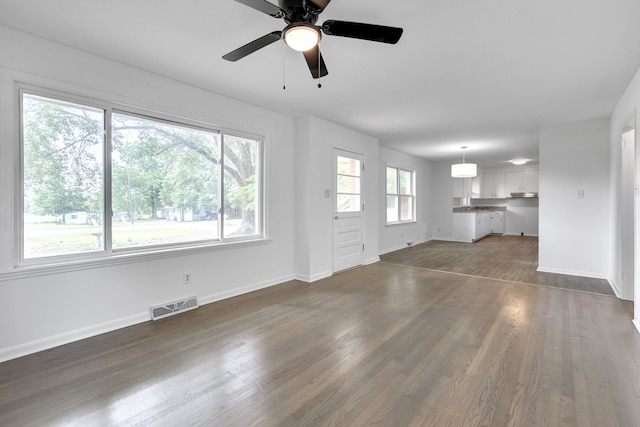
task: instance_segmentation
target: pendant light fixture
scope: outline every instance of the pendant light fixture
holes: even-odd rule
[[[464,146],[460,148],[463,150],[463,158],[462,163],[456,164],[451,164],[451,176],[454,178],[472,178],[477,176],[477,164],[473,163],[465,163],[465,154],[464,150],[468,147]]]

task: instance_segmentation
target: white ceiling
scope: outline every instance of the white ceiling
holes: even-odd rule
[[[285,23],[232,0],[120,0],[98,1],[76,0],[0,0],[0,23],[105,57],[279,112],[295,116],[309,113],[379,138],[382,144],[408,153],[438,161],[459,159],[462,145],[468,146],[467,159],[489,167],[519,155],[537,159],[537,136],[540,125],[607,117],[640,65],[640,0],[397,0],[333,0],[320,17],[319,24],[328,18],[403,27],[405,32],[397,46],[325,35],[320,46],[329,72],[318,89],[301,54],[277,42],[237,62],[225,62],[220,56],[265,34],[283,28]]]

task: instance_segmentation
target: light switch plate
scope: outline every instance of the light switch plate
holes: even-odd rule
[[[584,190],[580,189],[578,190],[577,191],[577,199],[583,199],[584,197]]]

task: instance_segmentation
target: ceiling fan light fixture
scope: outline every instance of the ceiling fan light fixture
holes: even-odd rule
[[[302,23],[294,23],[285,28],[283,35],[285,43],[294,50],[303,52],[313,48],[318,44],[321,38],[321,34],[318,28],[312,24]]]

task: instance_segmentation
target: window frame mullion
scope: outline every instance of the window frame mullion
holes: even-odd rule
[[[402,210],[401,206],[402,204],[402,196],[400,190],[400,173],[401,169],[399,167],[395,167],[396,177],[396,184],[395,195],[397,199],[397,221],[399,222],[403,222],[401,214]]]
[[[225,144],[226,132],[220,131],[219,157],[220,158],[218,171],[219,175],[218,196],[219,205],[218,212],[218,238],[221,243],[225,242],[224,229],[225,205],[224,195],[225,181],[225,173],[224,168],[225,158],[224,160],[225,152],[224,148]]]
[[[113,249],[112,238],[113,235],[112,230],[113,215],[112,202],[112,157],[113,150],[112,145],[112,120],[113,108],[108,106],[105,110],[105,137],[104,146],[104,181],[103,185],[104,193],[104,215],[103,234],[104,238],[103,243],[104,247],[103,249],[106,254],[111,254]]]

